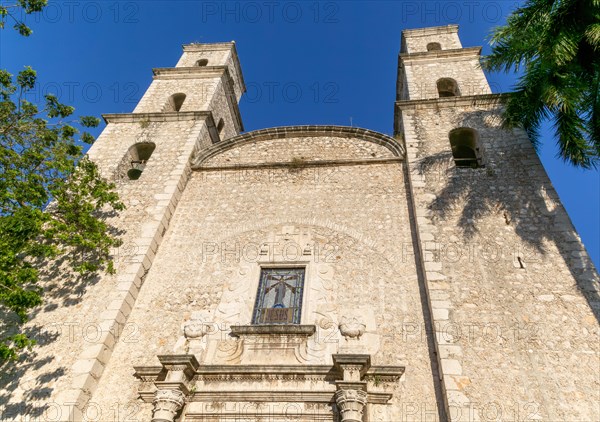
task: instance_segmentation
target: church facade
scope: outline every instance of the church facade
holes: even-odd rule
[[[62,322],[54,339],[38,346],[40,365],[32,365],[16,383],[4,408],[23,420],[174,421],[332,421],[346,422],[405,421],[600,421],[599,277],[524,131],[501,128],[499,95],[493,94],[479,65],[481,47],[462,47],[456,25],[402,31],[393,137],[362,128],[334,126],[288,126],[244,133],[238,102],[246,89],[234,43],[187,44],[176,67],[154,69],[154,80],[133,113],[104,115],[107,126],[89,152],[106,177],[114,178],[126,208],[115,222],[124,232],[124,244],[115,255],[117,274],[104,276],[88,289],[77,307],[57,307],[37,315],[34,322],[41,325]]]

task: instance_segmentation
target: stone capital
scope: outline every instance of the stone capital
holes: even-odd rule
[[[365,406],[367,402],[367,392],[361,389],[345,388],[347,389],[339,389],[335,394],[335,398],[339,411],[341,419],[341,422],[363,422],[363,415]]]
[[[175,389],[160,389],[155,392],[155,396],[153,402],[154,407],[153,412],[153,416],[151,422],[174,422],[176,416],[185,403],[185,396],[182,391]]]
[[[165,380],[171,382],[183,382],[190,381],[199,365],[197,360],[194,355],[159,355],[158,358],[164,368],[168,371]]]
[[[333,359],[335,367],[342,373],[343,381],[350,382],[360,382],[371,365],[371,357],[367,354],[333,354]]]

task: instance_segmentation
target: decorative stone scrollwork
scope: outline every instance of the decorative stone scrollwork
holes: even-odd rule
[[[342,335],[348,340],[348,338],[355,339],[359,339],[364,333],[366,329],[366,325],[359,320],[355,317],[342,317],[340,320],[339,329]]]
[[[153,402],[154,407],[153,412],[153,417],[151,422],[174,422],[175,417],[179,411],[183,406],[185,402],[185,396],[181,391],[172,389],[166,390],[157,390]]]
[[[363,422],[363,416],[364,408],[367,402],[367,392],[362,390],[352,389],[341,389],[336,392],[335,397],[341,418],[341,422]]]

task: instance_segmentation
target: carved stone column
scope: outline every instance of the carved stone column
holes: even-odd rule
[[[363,414],[365,406],[367,402],[367,392],[363,390],[353,389],[340,389],[335,394],[336,401],[340,414],[341,422],[363,422]]]
[[[337,354],[333,356],[334,365],[342,375],[342,380],[336,381],[337,390],[335,394],[335,398],[342,422],[363,422],[363,415],[367,401],[368,396],[367,389],[367,384],[363,379],[364,375],[371,366],[370,355],[356,354]]]
[[[153,417],[151,422],[173,422],[177,414],[184,404],[185,400],[185,396],[182,391],[173,389],[163,389],[161,390],[157,390],[153,402],[154,407],[153,412]]]
[[[199,365],[197,359],[192,355],[162,355],[157,357],[166,371],[166,375],[163,381],[155,381],[156,391],[152,402],[154,406],[152,422],[174,422],[175,417],[185,404],[186,396],[190,394],[189,384],[193,377],[195,372]]]

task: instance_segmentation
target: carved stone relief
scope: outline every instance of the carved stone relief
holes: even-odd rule
[[[225,329],[232,325],[247,323],[251,310],[248,302],[252,295],[250,288],[253,280],[249,280],[250,271],[248,266],[244,265],[239,268],[235,277],[229,280],[225,280],[225,284],[223,288],[221,299],[216,311],[215,320],[219,325]]]
[[[284,416],[291,417],[290,409],[299,410],[294,420],[307,421],[306,414],[317,420],[332,420],[338,413],[340,422],[362,422],[366,404],[387,406],[393,396],[392,392],[406,369],[398,366],[371,366],[371,355],[359,354],[337,354],[330,357],[334,365],[279,365],[270,363],[261,365],[200,365],[192,355],[157,356],[163,367],[136,367],[136,376],[140,381],[140,399],[155,406],[153,422],[172,422],[179,413],[188,421],[239,417],[241,408],[251,420],[269,415],[270,420],[279,420]],[[261,329],[256,330],[256,326],[247,326],[236,330],[237,335],[248,334],[260,334]],[[314,328],[309,330],[307,325],[298,328],[281,330],[297,331],[298,335],[308,335]],[[367,378],[378,379],[389,387],[374,387]],[[151,379],[157,389],[153,391],[144,388]]]
[[[368,392],[356,389],[341,389],[336,392],[335,397],[336,403],[338,407],[341,418],[341,422],[363,422],[363,414],[365,406],[367,402],[367,393]]]
[[[366,325],[359,319],[355,317],[348,317],[344,316],[340,318],[339,329],[342,335],[346,340],[353,339],[360,340],[360,337],[365,333]]]
[[[351,258],[355,255],[364,257],[367,251],[373,251],[373,245],[362,242],[358,233],[356,238],[329,228],[309,225],[288,223],[246,231],[223,240],[229,247],[228,251],[243,251],[245,247],[236,245],[254,245],[255,255],[232,256],[238,261],[228,262],[221,256],[213,256],[209,266],[217,275],[215,279],[223,288],[215,310],[205,312],[193,311],[191,318],[182,325],[183,336],[179,340],[174,351],[194,354],[201,361],[207,364],[257,364],[269,360],[283,364],[331,364],[331,355],[335,353],[377,353],[380,346],[380,337],[377,331],[377,320],[372,309],[361,303],[356,294],[349,296],[342,282],[348,283],[350,279],[356,280],[361,266],[356,267]],[[310,337],[296,338],[288,336],[272,338],[258,336],[251,339],[231,335],[231,326],[250,324],[258,287],[261,267],[298,265],[306,268],[305,288],[302,304],[301,324],[315,324],[316,333]],[[364,277],[366,287],[374,282],[372,277]],[[343,272],[337,274],[338,264]]]
[[[377,326],[376,317],[372,308],[363,306],[353,309],[343,309],[343,314],[340,318],[338,326],[342,338],[339,349],[339,353],[365,353],[374,355],[379,351],[380,345],[380,336],[377,330]]]
[[[185,396],[181,391],[172,389],[157,390],[153,402],[154,408],[153,413],[152,422],[173,422],[177,414],[182,407],[185,401]]]

